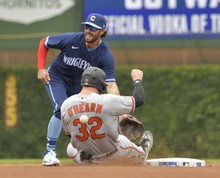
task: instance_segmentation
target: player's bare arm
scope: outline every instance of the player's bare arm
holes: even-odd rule
[[[117,82],[107,82],[107,88],[106,89],[108,94],[111,94],[120,95],[119,89],[116,83]]]

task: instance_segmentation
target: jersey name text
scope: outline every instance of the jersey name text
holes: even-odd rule
[[[74,105],[68,108],[67,111],[69,116],[71,117],[75,115],[76,114],[78,114],[86,112],[94,112],[100,114],[101,114],[103,106],[103,105],[98,104],[94,103],[84,103],[82,104]]]
[[[84,70],[88,68],[89,67],[91,67],[91,64],[88,62],[84,60],[81,59],[83,58],[77,58],[73,57],[75,58],[69,57],[68,58],[65,54],[63,59],[64,63],[70,66],[75,66],[79,68],[83,68]]]

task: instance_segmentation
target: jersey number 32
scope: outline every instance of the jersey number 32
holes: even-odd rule
[[[102,120],[100,118],[96,117],[91,117],[88,121],[88,123],[86,124],[81,123],[80,120],[81,119],[75,119],[73,123],[74,126],[80,125],[81,127],[79,129],[79,133],[80,131],[81,135],[76,135],[76,138],[81,141],[86,141],[89,137],[90,135],[91,137],[91,139],[100,139],[105,137],[105,133],[97,134],[96,131],[99,130],[102,125]],[[91,125],[95,124],[89,131],[87,125]]]

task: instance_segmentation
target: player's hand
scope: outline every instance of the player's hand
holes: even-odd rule
[[[40,69],[38,70],[38,74],[37,78],[44,83],[47,83],[50,79],[50,77],[48,71],[45,69]]]
[[[142,71],[138,69],[132,69],[131,73],[131,77],[133,81],[137,80],[141,80],[142,82],[143,76],[143,71]]]

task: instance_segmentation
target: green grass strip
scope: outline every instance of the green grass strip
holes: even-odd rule
[[[19,158],[20,159],[0,159],[0,164],[42,164],[42,159],[34,158],[29,158],[31,159],[27,158],[23,159]],[[73,162],[72,160],[67,158],[62,158],[64,159],[60,159],[61,163],[69,163]]]

